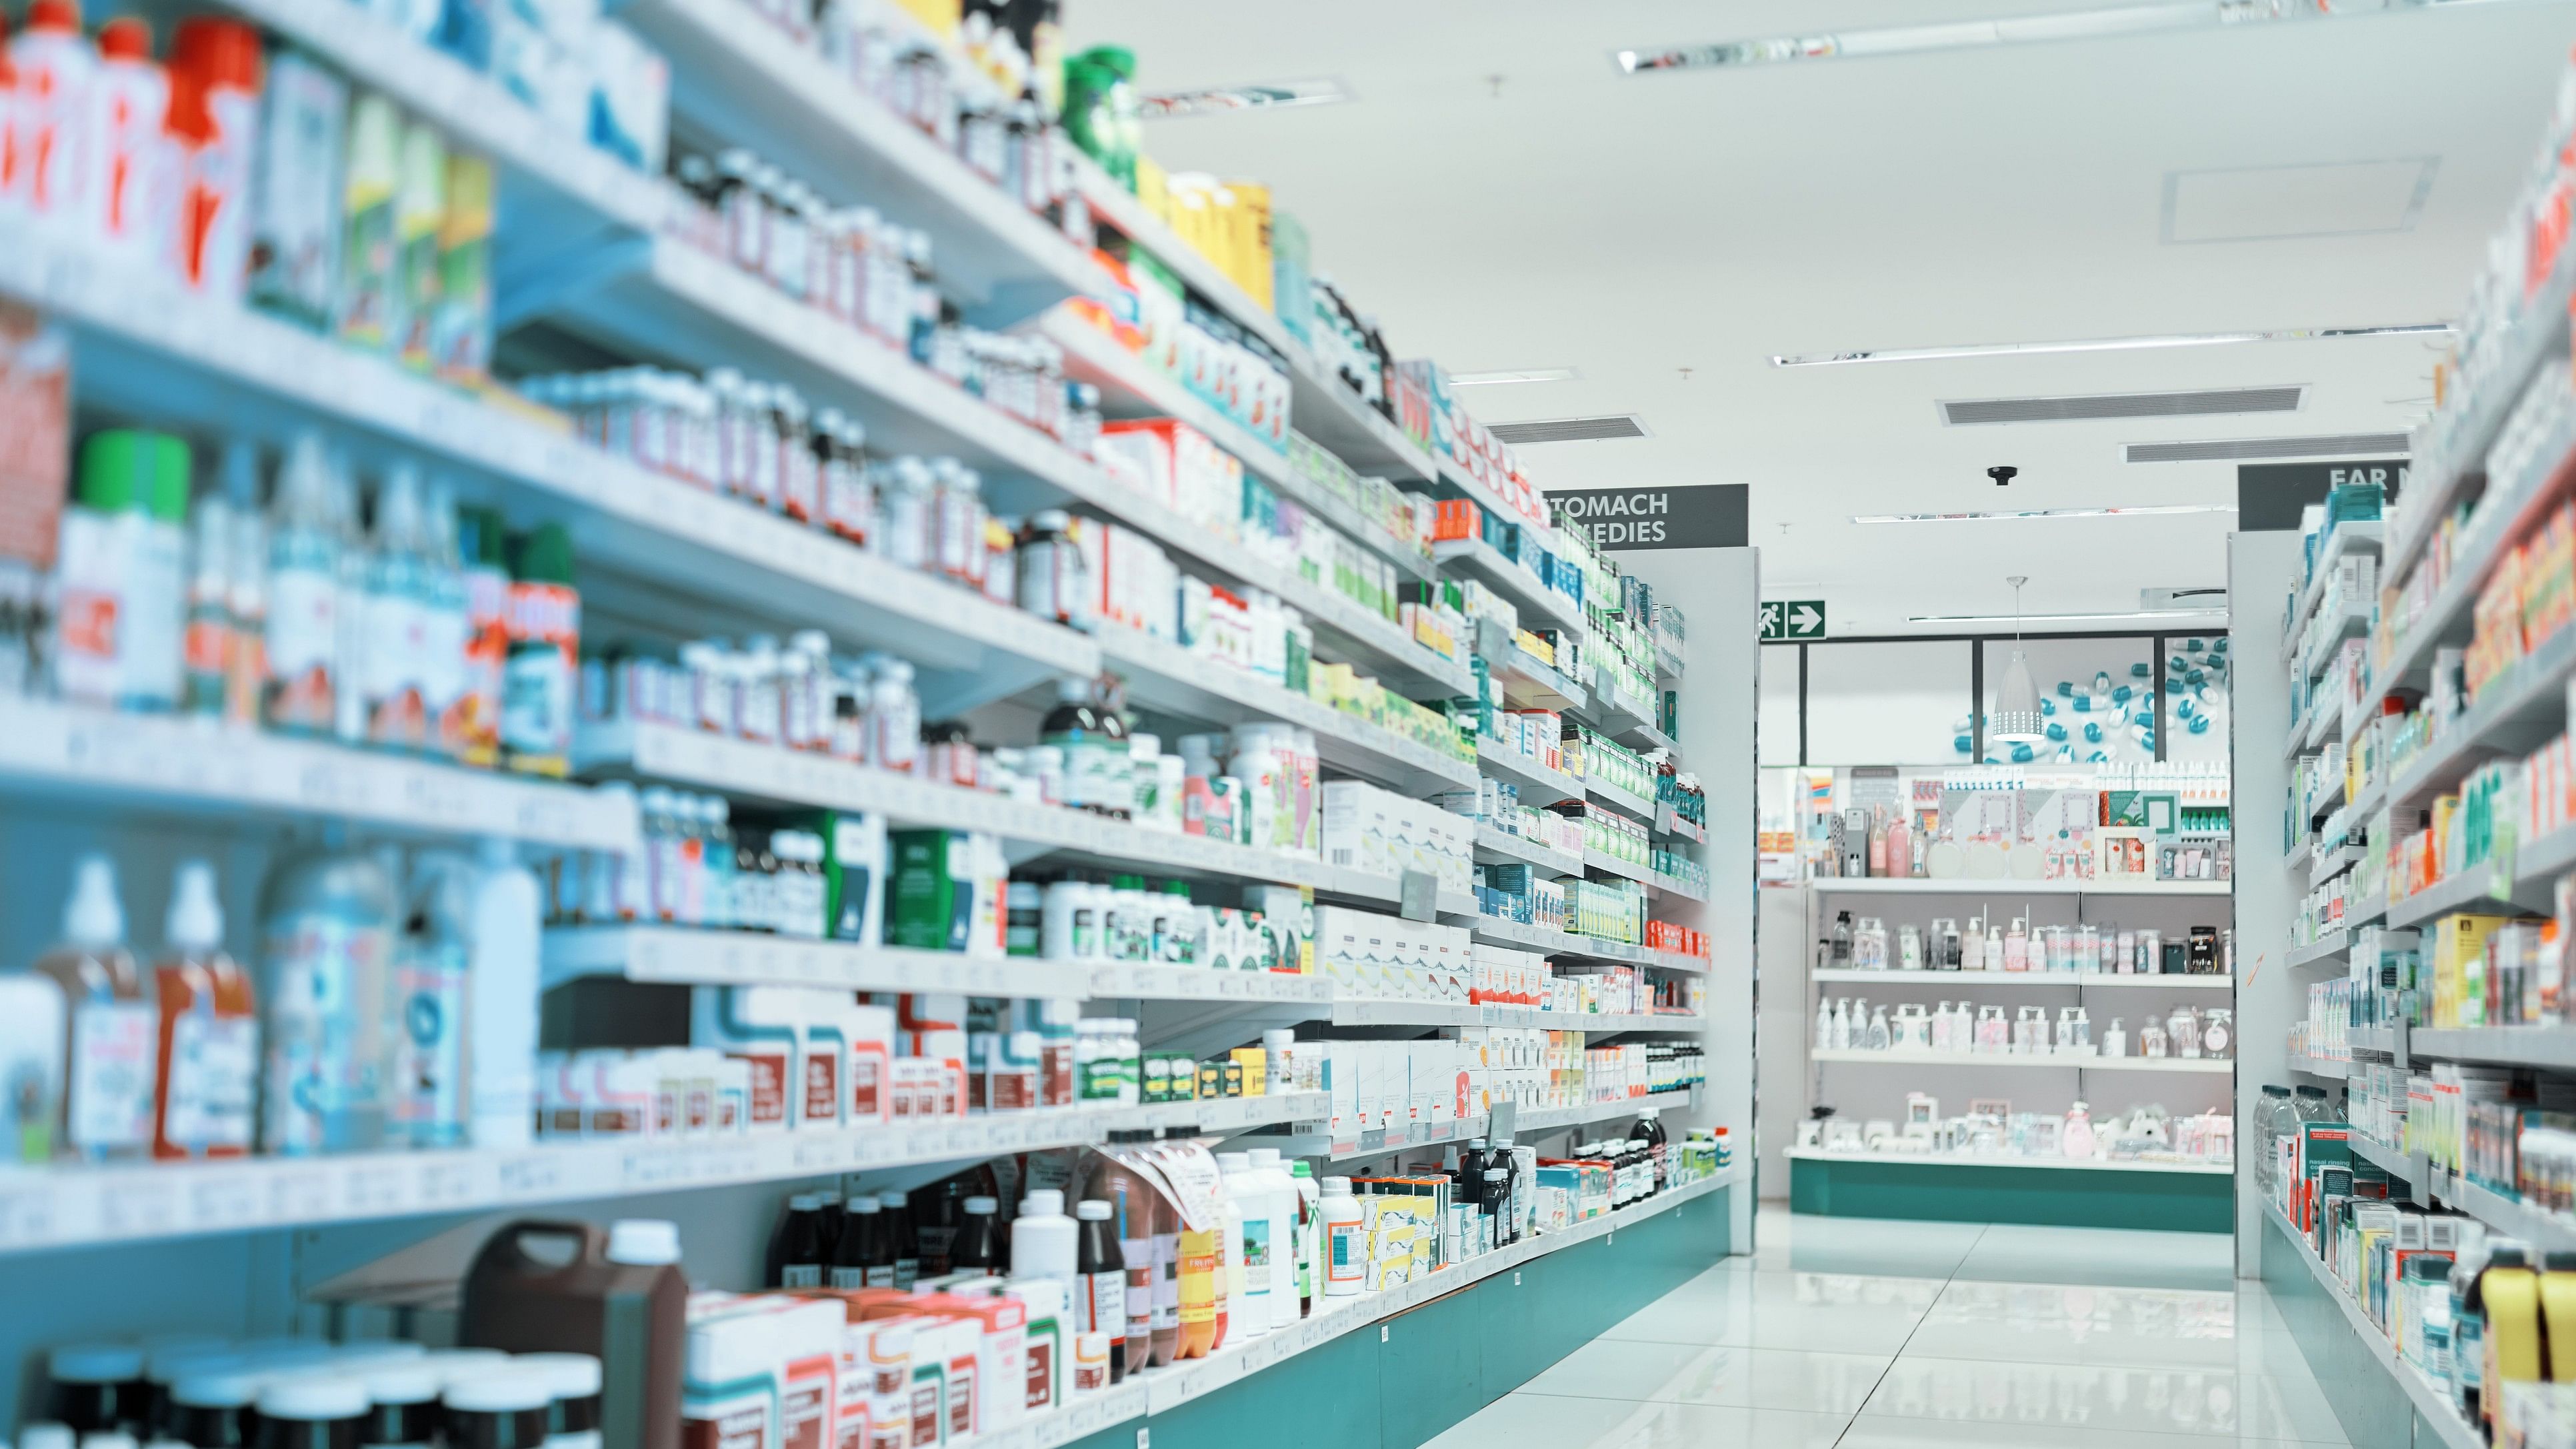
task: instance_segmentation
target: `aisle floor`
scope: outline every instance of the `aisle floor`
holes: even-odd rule
[[[2349,1443],[2263,1287],[2233,1279],[2231,1241],[2223,1235],[1803,1217],[1765,1208],[1754,1255],[1735,1257],[1689,1281],[1431,1443],[1434,1449],[1830,1449],[1956,1449],[1960,1446],[2050,1446],[2054,1449],[2300,1449]]]

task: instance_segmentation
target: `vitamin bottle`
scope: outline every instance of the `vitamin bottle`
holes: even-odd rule
[[[330,478],[321,439],[307,432],[292,442],[280,473],[269,517],[263,719],[272,728],[292,734],[321,735],[330,733],[335,715],[341,539],[333,521]]]
[[[577,697],[580,600],[574,586],[573,553],[568,534],[559,524],[546,523],[518,541],[514,550],[506,620],[508,642],[500,733],[504,761],[513,771],[557,777],[568,775]]]
[[[1353,1296],[1362,1291],[1367,1257],[1363,1213],[1352,1191],[1348,1176],[1326,1176],[1318,1209],[1322,1243],[1323,1291],[1327,1297]]]
[[[73,1156],[93,1161],[139,1158],[151,1150],[156,1074],[156,1015],[139,969],[125,943],[125,923],[112,862],[94,852],[79,859],[65,913],[63,943],[37,960],[33,970],[57,984],[67,1005],[63,1144]]]
[[[263,978],[257,995],[264,1020],[260,1144],[269,1154],[298,1155],[370,1150],[384,1142],[388,1115],[383,1071],[390,966],[399,918],[398,892],[381,864],[364,855],[327,845],[307,851],[283,866],[266,887],[261,912]]]
[[[426,651],[425,577],[429,544],[420,479],[416,469],[406,464],[391,470],[377,499],[375,537],[368,562],[361,686],[370,743],[410,754],[422,751],[429,740],[421,687]]]
[[[1178,1336],[1174,1355],[1175,1359],[1205,1358],[1219,1341],[1222,1281],[1225,1271],[1224,1222],[1212,1221],[1204,1228],[1182,1227],[1178,1234]]]
[[[248,973],[222,950],[223,919],[211,863],[191,859],[180,867],[165,930],[165,955],[154,971],[159,1015],[154,1155],[161,1158],[229,1157],[245,1155],[253,1141],[257,1070],[257,1019],[255,990]]]
[[[1125,1258],[1111,1221],[1115,1210],[1109,1201],[1085,1200],[1076,1204],[1077,1234],[1076,1270],[1081,1286],[1076,1295],[1075,1314],[1083,1333],[1098,1333],[1107,1339],[1110,1382],[1122,1381],[1127,1371],[1127,1278]]]

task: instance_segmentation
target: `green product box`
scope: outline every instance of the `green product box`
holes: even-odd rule
[[[829,936],[834,940],[873,944],[884,938],[883,916],[887,868],[888,832],[883,816],[864,812],[825,812],[813,826],[826,845],[824,868]]]
[[[969,856],[971,837],[967,832],[940,830],[890,832],[887,838],[891,874],[886,929],[887,944],[929,950],[962,951],[966,948],[974,912],[975,885]]]

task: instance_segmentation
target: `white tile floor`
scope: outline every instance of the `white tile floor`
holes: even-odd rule
[[[2231,1240],[2219,1235],[1797,1217],[1766,1207],[1755,1254],[1734,1258],[1683,1284],[1432,1443],[1429,1449],[1936,1449],[2005,1445],[2007,1449],[2303,1449],[2349,1443],[2261,1286],[2233,1279]]]

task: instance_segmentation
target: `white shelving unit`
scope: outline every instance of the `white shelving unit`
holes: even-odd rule
[[[2231,894],[2231,881],[2129,881],[2110,878],[2063,880],[2025,880],[2009,878],[1964,878],[1850,877],[1820,878],[1809,883],[1820,894],[1879,895],[1962,895],[2007,900],[2023,897],[2061,896],[2224,897]]]
[[[2182,1176],[2228,1176],[2235,1171],[2233,1164],[2181,1161],[2123,1160],[2002,1155],[1982,1156],[1952,1153],[1916,1153],[1886,1150],[1843,1151],[1819,1147],[1797,1146],[1787,1150],[1792,1159],[1844,1163],[1855,1162],[1948,1168],[1984,1168],[2113,1172]]]
[[[2181,1074],[2229,1074],[2235,1069],[2233,1060],[2129,1057],[2114,1058],[2088,1054],[2019,1055],[1984,1053],[1964,1053],[1910,1049],[1812,1049],[1809,1056],[1813,1061],[1863,1064],[2025,1069],[2172,1073]]]
[[[1833,968],[1811,970],[1810,979],[1820,983],[1845,984],[1897,984],[1986,989],[2120,989],[2233,991],[2236,982],[2224,975],[2083,973],[2079,972],[2023,972]]]

